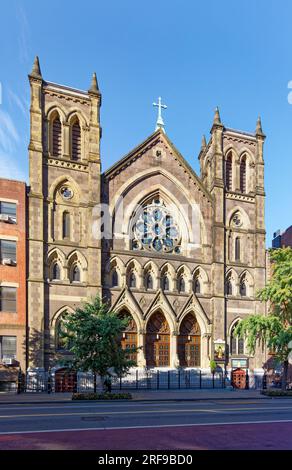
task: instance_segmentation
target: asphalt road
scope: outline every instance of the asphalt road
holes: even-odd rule
[[[0,449],[120,449],[137,449],[141,450],[168,449],[292,449],[292,399],[274,399],[272,400],[237,400],[190,402],[89,403],[6,405],[0,405]]]

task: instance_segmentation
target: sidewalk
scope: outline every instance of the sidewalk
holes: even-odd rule
[[[237,390],[217,389],[213,390],[203,389],[190,389],[186,390],[129,390],[135,402],[140,401],[177,401],[201,401],[236,400],[247,400],[253,399],[265,400],[270,398],[260,394],[260,390]],[[72,403],[71,397],[72,393],[54,393],[50,394],[44,393],[1,394],[0,392],[0,405],[9,404],[36,404],[41,403],[45,404],[56,403]],[[127,392],[127,390],[123,390],[123,392]],[[106,401],[99,401],[104,403]]]

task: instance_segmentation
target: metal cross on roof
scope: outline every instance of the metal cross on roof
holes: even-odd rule
[[[165,132],[164,126],[164,122],[162,116],[162,108],[165,109],[167,108],[167,106],[161,103],[161,97],[158,98],[158,103],[153,103],[153,106],[158,107],[158,114],[155,131],[159,129],[160,128]]]

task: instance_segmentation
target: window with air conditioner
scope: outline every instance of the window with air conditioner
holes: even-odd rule
[[[16,336],[0,336],[0,358],[1,362],[8,364],[13,363],[13,362],[16,358]]]
[[[2,264],[6,265],[15,266],[16,264],[16,243],[15,241],[5,240],[0,240],[0,259]]]
[[[16,207],[16,203],[11,203],[3,201],[0,201],[0,221],[2,221],[10,223],[16,223],[17,219]]]
[[[17,289],[18,288],[14,287],[1,286],[0,289],[0,311],[4,312],[15,313],[16,313],[17,309]]]

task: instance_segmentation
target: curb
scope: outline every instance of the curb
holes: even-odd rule
[[[219,401],[226,401],[235,400],[233,401],[242,400],[264,400],[276,398],[284,398],[282,397],[274,397],[263,396],[259,397],[229,397],[222,398],[218,397],[210,398],[180,398],[152,399],[131,399],[109,400],[73,400],[69,399],[65,400],[43,401],[27,401],[23,402],[19,401],[8,402],[0,402],[0,407],[4,405],[11,405],[15,404],[19,405],[34,404],[56,404],[79,403],[86,403],[90,402],[97,403],[121,403],[125,402],[130,403],[142,402],[146,403],[157,402],[189,402],[212,401],[210,402]]]

